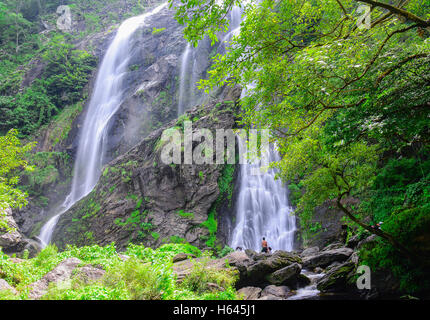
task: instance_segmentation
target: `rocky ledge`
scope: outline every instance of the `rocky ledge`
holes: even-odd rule
[[[29,257],[33,257],[39,252],[40,248],[38,242],[32,239],[26,238],[24,234],[20,231],[18,226],[12,214],[12,210],[8,208],[2,212],[0,210],[0,217],[4,217],[7,228],[0,228],[0,247],[2,251],[9,254],[16,253],[21,253],[25,250],[27,250],[29,254]]]
[[[301,267],[302,260],[298,254],[284,251],[277,251],[273,254],[258,253],[250,249],[245,251],[236,251],[223,258],[214,260],[207,260],[205,268],[223,269],[227,268],[235,271],[238,277],[236,287],[243,298],[247,300],[283,300],[295,294],[295,290],[301,287],[308,285],[310,281],[307,277],[301,274],[302,266]],[[177,277],[177,281],[180,282],[188,275],[192,272],[195,263],[197,263],[206,258],[199,258],[195,259],[189,258],[179,261],[177,256],[174,259],[173,270]]]

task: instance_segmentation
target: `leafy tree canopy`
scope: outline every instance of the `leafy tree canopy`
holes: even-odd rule
[[[427,151],[419,152],[429,142],[430,92],[430,2],[423,0],[374,1],[370,0],[320,0],[248,1],[226,0],[222,1],[182,0],[176,7],[176,19],[185,26],[185,37],[195,45],[206,35],[214,42],[222,38],[221,32],[228,29],[228,12],[236,5],[243,9],[240,33],[232,39],[226,53],[214,56],[214,64],[209,72],[209,79],[200,81],[200,87],[208,91],[222,85],[240,84],[247,89],[247,95],[242,100],[244,126],[269,128],[283,157],[276,165],[281,169],[280,175],[285,181],[301,179],[305,193],[298,203],[299,212],[305,215],[310,214],[314,208],[329,199],[334,199],[342,211],[352,220],[363,228],[380,236],[406,255],[412,257],[408,249],[396,239],[397,235],[372,228],[364,222],[371,212],[353,211],[344,201],[347,197],[367,198],[373,189],[378,168],[385,163],[386,156],[396,159],[406,153],[413,154],[419,164],[428,156]],[[428,172],[424,172],[412,182],[425,183]]]

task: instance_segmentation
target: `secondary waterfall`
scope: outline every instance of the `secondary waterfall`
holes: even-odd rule
[[[179,97],[178,102],[178,116],[182,115],[187,109],[202,102],[203,95],[202,92],[197,89],[197,83],[201,78],[201,69],[202,61],[210,60],[209,54],[203,49],[207,43],[202,43],[209,40],[204,38],[195,49],[188,42],[182,54],[180,69]],[[217,53],[225,53],[225,44],[231,40],[232,36],[237,34],[240,30],[241,16],[241,10],[238,6],[233,7],[229,17],[230,23],[230,31],[220,37],[222,39],[217,48],[211,48],[213,49],[217,49]]]
[[[178,104],[178,116],[182,115],[187,109],[193,106],[198,104],[200,101],[201,95],[198,91],[197,86],[197,81],[200,80],[198,69],[198,59],[206,59],[207,57],[202,57],[197,49],[193,47],[188,43],[182,55],[180,71],[179,97]]]
[[[110,45],[104,57],[98,73],[94,89],[81,132],[75,165],[71,191],[60,208],[60,213],[49,220],[43,227],[39,236],[43,246],[49,244],[55,227],[61,215],[93,190],[100,176],[108,140],[107,131],[109,122],[120,107],[125,89],[123,85],[123,79],[128,70],[131,48],[131,39],[136,30],[144,24],[146,18],[157,13],[168,4],[164,3],[151,11],[142,15],[131,18],[122,23],[113,41]]]
[[[187,82],[187,75],[188,69],[190,65],[190,56],[192,52],[191,46],[188,42],[187,45],[182,57],[180,73],[180,86],[179,93],[178,112],[178,116],[182,115],[184,113],[185,109],[188,105],[188,101],[187,97],[189,92],[189,85]]]
[[[273,250],[280,250],[293,251],[294,237],[296,229],[296,221],[288,199],[288,190],[279,179],[275,179],[276,169],[270,169],[260,174],[254,174],[261,169],[260,161],[255,161],[248,164],[241,165],[239,180],[240,187],[237,202],[236,220],[234,229],[231,238],[230,246],[233,248],[241,247],[245,249],[261,250],[261,241],[264,236]],[[266,155],[269,162],[280,161],[279,154],[274,147],[270,147]],[[240,138],[239,143],[244,143]]]

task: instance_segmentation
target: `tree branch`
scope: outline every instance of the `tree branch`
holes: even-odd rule
[[[386,9],[392,13],[395,14],[399,15],[409,20],[414,22],[420,26],[424,28],[429,27],[430,25],[430,20],[425,20],[410,12],[405,10],[386,3],[381,2],[372,0],[355,0],[358,2],[363,2],[375,7],[378,7]]]
[[[422,53],[420,54],[416,54],[412,56],[410,56],[406,58],[394,66],[390,68],[380,75],[377,80],[375,84],[375,87],[377,87],[384,78],[394,71],[410,61],[415,59],[424,58],[430,56],[426,53]]]

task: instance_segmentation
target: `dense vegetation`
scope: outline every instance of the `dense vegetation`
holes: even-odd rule
[[[24,155],[34,147],[34,142],[23,146],[21,142],[17,136],[18,132],[12,129],[4,136],[0,136],[0,228],[8,228],[4,223],[3,211],[9,207],[14,208],[19,208],[27,204],[26,194],[21,191],[16,187],[19,182],[19,177],[16,172],[17,169],[21,169],[32,170],[33,168],[26,163],[28,162],[24,159]]]
[[[47,124],[67,106],[74,104],[85,99],[87,95],[84,89],[96,65],[96,59],[89,51],[75,49],[75,44],[86,36],[102,31],[128,17],[142,13],[149,2],[142,3],[138,0],[129,1],[127,5],[116,0],[98,1],[72,0],[68,1],[52,0],[1,0],[0,8],[0,133],[4,134],[11,128],[19,129],[20,137],[26,137],[42,126]],[[68,5],[71,11],[73,24],[71,30],[65,32],[56,28],[57,21],[61,16],[55,12],[59,5]],[[39,69],[44,70],[38,75]]]
[[[0,291],[0,299],[27,299],[29,292],[28,285],[40,279],[65,259],[74,257],[82,260],[82,266],[95,266],[106,271],[105,275],[98,281],[83,281],[78,272],[68,283],[54,283],[42,298],[44,300],[196,300],[230,300],[238,298],[233,287],[237,277],[233,271],[204,268],[211,257],[208,252],[202,252],[197,248],[187,244],[166,244],[155,250],[131,244],[121,256],[116,252],[115,245],[103,247],[95,246],[78,248],[74,246],[63,252],[59,252],[55,246],[48,246],[32,259],[25,259],[19,263],[12,262],[10,258],[0,251],[0,277],[17,286],[17,294],[7,291]],[[172,269],[172,258],[179,253],[187,253],[203,258],[195,263],[193,269],[179,285]],[[208,286],[209,283],[217,284],[226,290],[213,292]]]
[[[377,246],[362,253],[362,258],[374,267],[389,269],[401,280],[402,289],[412,292],[430,289],[430,282],[421,275],[428,271],[430,254],[426,245],[430,228],[429,191],[429,151],[430,51],[429,30],[430,6],[428,1],[417,0],[405,1],[336,0],[328,1],[308,0],[246,2],[230,0],[215,3],[203,1],[183,1],[177,8],[177,20],[186,25],[185,36],[195,44],[206,35],[217,42],[217,32],[225,30],[229,26],[226,14],[235,4],[243,9],[245,18],[242,23],[240,35],[235,36],[227,54],[215,56],[209,80],[201,80],[201,87],[209,90],[223,84],[240,84],[249,88],[247,97],[242,100],[244,126],[269,128],[283,156],[276,165],[280,170],[280,178],[302,188],[294,193],[299,196],[296,210],[305,226],[310,222],[315,208],[328,200],[333,200],[351,221],[350,230],[367,231],[378,235],[381,240]],[[348,205],[350,199],[359,199],[360,206]],[[381,229],[371,227],[379,222],[383,222]],[[363,11],[371,13],[366,19]]]

